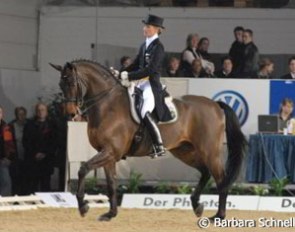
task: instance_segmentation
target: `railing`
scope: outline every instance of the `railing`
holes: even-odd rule
[[[79,6],[126,6],[149,7],[210,7],[227,7],[246,8],[250,7],[259,8],[280,8],[282,7],[295,8],[295,1],[293,0],[240,0],[45,0],[43,4],[48,5],[68,6],[72,5]]]

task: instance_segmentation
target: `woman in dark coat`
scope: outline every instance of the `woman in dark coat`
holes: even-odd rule
[[[154,155],[151,157],[162,156],[165,152],[160,132],[156,123],[151,115],[154,111],[157,120],[163,121],[171,119],[171,116],[168,109],[164,103],[163,89],[160,80],[161,71],[163,64],[165,53],[163,44],[160,42],[159,37],[163,29],[163,18],[153,15],[149,15],[142,21],[144,24],[143,31],[146,39],[140,48],[137,56],[133,63],[124,70],[121,74],[121,79],[124,80],[128,79],[131,81],[136,81],[136,87],[142,91],[143,95],[143,104],[140,115],[144,122],[151,136],[154,147]]]

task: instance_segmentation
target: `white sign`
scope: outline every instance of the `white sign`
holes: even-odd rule
[[[281,212],[295,212],[295,197],[262,197],[261,196],[258,210],[278,211]]]
[[[68,192],[54,192],[50,193],[36,193],[37,197],[38,195],[44,203],[49,206],[56,207],[75,207],[75,209],[78,205],[77,206],[77,201],[74,195]]]
[[[257,132],[257,119],[259,114],[269,114],[270,82],[265,80],[233,79],[202,79],[189,79],[189,94],[205,96],[211,99],[218,100],[225,102],[231,106],[235,111],[241,121],[245,123],[242,127],[243,132],[247,135],[252,134]],[[246,103],[248,107],[244,107]]]
[[[124,194],[122,204],[122,208],[136,208],[159,209],[192,209],[190,195],[165,194]],[[226,203],[227,209],[250,210],[256,210],[258,206],[259,200],[259,196],[229,196]],[[205,209],[218,209],[218,195],[202,195],[200,201],[200,202],[204,204]]]

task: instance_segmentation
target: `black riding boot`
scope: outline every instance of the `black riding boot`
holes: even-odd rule
[[[161,136],[160,131],[156,123],[149,112],[147,112],[144,118],[144,122],[150,134],[153,144],[154,149],[154,153],[151,158],[155,158],[155,157],[164,155],[165,151],[165,148],[164,148]]]

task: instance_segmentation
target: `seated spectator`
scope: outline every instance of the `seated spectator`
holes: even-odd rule
[[[12,136],[11,128],[6,123],[3,118],[3,109],[0,105],[0,195],[3,196],[10,196],[11,194],[11,179],[9,171],[9,167],[11,163],[11,159],[12,159],[15,152],[15,149]]]
[[[51,176],[53,173],[53,165],[54,157],[56,150],[56,138],[57,138],[54,124],[52,122],[48,117],[48,109],[46,104],[40,103],[35,106],[35,117],[26,124],[24,130],[23,139],[23,143],[25,150],[25,159],[27,171],[27,182],[29,194],[33,193],[37,191],[45,192],[49,192],[51,190],[50,183]]]
[[[121,72],[121,71],[125,70],[125,68],[129,66],[132,62],[132,61],[131,57],[127,56],[123,56],[122,58],[121,56],[120,63],[121,66],[119,71]]]
[[[209,77],[209,74],[204,70],[202,66],[202,62],[201,59],[196,59],[192,62],[192,66],[190,71],[186,77],[200,78]]]
[[[265,58],[259,61],[259,70],[257,74],[257,78],[260,79],[270,79],[272,78],[271,75],[273,73],[274,69],[274,64],[269,58]]]
[[[279,118],[279,131],[282,132],[284,128],[287,128],[290,120],[293,116],[293,107],[294,105],[292,100],[288,98],[284,98],[286,99],[283,99],[280,105]]]
[[[168,62],[168,66],[167,67],[162,75],[164,77],[183,77],[183,75],[180,70],[179,67],[180,64],[180,60],[179,59],[175,57],[171,57]]]
[[[235,78],[237,77],[233,71],[233,64],[232,59],[228,56],[227,56],[222,59],[222,69],[214,73],[214,76],[218,78]]]
[[[290,57],[288,62],[289,68],[289,72],[290,73],[286,74],[279,79],[295,79],[295,56],[291,56],[293,57]]]
[[[27,121],[27,112],[25,108],[23,107],[16,107],[15,110],[15,119],[11,122],[9,124],[12,130],[13,138],[14,144],[15,142],[16,152],[14,158],[10,166],[10,172],[12,183],[12,195],[24,195],[26,191],[25,190],[25,184],[24,186],[25,181],[23,177],[24,177],[25,168],[24,163],[24,149],[22,141],[24,127]]]
[[[241,71],[241,62],[243,55],[244,49],[243,36],[244,28],[240,26],[236,26],[234,30],[235,41],[233,42],[229,51],[229,55],[232,59],[233,63],[233,71],[236,73],[240,73]]]
[[[243,55],[241,61],[241,69],[239,75],[241,75],[241,77],[248,78],[254,78],[256,75],[258,71],[259,52],[257,46],[254,44],[253,39],[253,31],[249,29],[245,29],[243,33],[243,38],[244,48]]]
[[[199,56],[201,55],[197,53],[197,46],[199,41],[199,37],[198,34],[189,34],[186,40],[186,47],[184,51],[182,53],[181,58],[180,69],[182,73],[186,76],[190,75],[191,71],[191,66],[193,61],[197,58],[202,58]]]
[[[204,38],[201,38],[198,44],[197,51],[198,55],[199,54],[202,61],[202,65],[205,70],[209,75],[213,75],[215,69],[215,65],[214,64],[212,61],[212,57],[211,56],[208,52],[209,48],[209,43],[210,45],[209,39],[206,37],[202,37]]]

